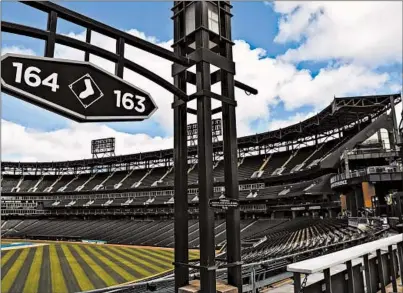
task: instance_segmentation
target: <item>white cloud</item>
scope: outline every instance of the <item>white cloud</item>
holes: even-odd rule
[[[11,46],[9,47],[5,47],[1,49],[1,55],[3,55],[9,53],[17,54],[28,55],[36,55],[36,54],[33,50],[24,48],[23,47],[15,46]]]
[[[30,129],[9,121],[2,120],[2,129],[1,133],[2,149],[2,160],[15,159],[23,161],[56,161],[82,159],[91,157],[90,148],[92,139],[111,137],[116,137],[116,155],[151,151],[172,148],[173,144],[172,138],[151,137],[145,134],[129,134],[116,131],[102,124],[85,124],[73,123],[67,128],[59,130],[46,132],[38,131]]]
[[[289,126],[303,121],[317,114],[318,113],[312,112],[308,112],[310,113],[297,113],[291,116],[287,117],[283,119],[279,119],[269,122],[268,126],[268,130],[275,130]]]
[[[351,95],[366,95],[373,94],[378,90],[385,86],[389,79],[389,75],[386,73],[381,74],[370,71],[367,68],[354,65],[345,65],[338,68],[327,68],[321,69],[318,75],[313,79],[307,71],[302,70],[291,77],[279,90],[279,94],[287,110],[293,110],[305,105],[310,105],[314,106],[315,110],[319,111],[330,103],[334,96],[341,97]]]
[[[279,25],[279,32],[275,39],[276,42],[282,43],[303,41],[301,45],[294,49],[289,49],[283,57],[287,61],[316,60],[322,61],[334,58],[345,61],[374,66],[383,65],[390,62],[402,63],[402,37],[403,33],[402,14],[402,1],[277,1],[274,6],[275,11],[282,15]]]

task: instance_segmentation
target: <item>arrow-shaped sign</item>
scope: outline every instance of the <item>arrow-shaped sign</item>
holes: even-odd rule
[[[80,122],[91,121],[137,121],[147,119],[156,111],[157,107],[150,94],[138,88],[124,80],[91,63],[87,62],[13,54],[5,54],[1,59],[1,83],[3,91],[31,103]]]

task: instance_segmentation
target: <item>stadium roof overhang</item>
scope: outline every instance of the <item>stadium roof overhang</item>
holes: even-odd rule
[[[296,124],[280,129],[238,138],[238,148],[246,148],[261,145],[278,143],[284,141],[296,141],[305,137],[324,133],[367,119],[373,119],[388,111],[391,107],[391,101],[393,100],[395,105],[401,102],[401,94],[344,97],[335,97],[329,105],[316,115]],[[2,169],[19,167],[20,168],[59,168],[67,166],[72,167],[79,167],[95,165],[105,165],[117,163],[126,163],[136,161],[155,160],[173,157],[173,149],[164,150],[111,157],[70,161],[48,162],[2,162]],[[191,146],[189,149],[189,154],[197,154],[197,146]],[[222,149],[222,141],[214,143],[214,150]]]
[[[376,118],[391,108],[391,97],[396,105],[401,102],[401,94],[385,95],[364,96],[356,97],[335,97],[330,105],[325,108],[318,114],[299,123],[280,129],[250,136],[243,137],[238,139],[239,146],[248,142],[257,144],[264,143],[274,143],[283,140],[296,140],[303,137],[324,133],[348,125],[367,118]]]

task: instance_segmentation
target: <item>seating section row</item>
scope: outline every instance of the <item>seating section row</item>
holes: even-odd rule
[[[327,247],[330,245],[356,239],[367,236],[371,231],[371,227],[365,232],[357,228],[349,226],[347,219],[326,219],[320,220],[308,218],[300,218],[294,220],[280,223],[267,229],[262,230],[244,239],[244,244],[249,243],[249,247],[245,247],[241,254],[245,262],[254,262],[263,259],[268,260],[290,255],[301,252],[320,247]],[[375,226],[373,229],[377,229]]]
[[[3,175],[1,180],[2,192],[31,192],[46,193],[84,191],[101,190],[105,189],[110,190],[139,188],[163,186],[172,186],[174,178],[174,167],[156,167],[148,169],[134,169],[127,171],[95,172],[93,173],[62,175]],[[344,140],[333,140],[319,145],[306,147],[294,150],[272,153],[265,155],[260,155],[245,157],[240,159],[238,164],[240,180],[253,178],[263,178],[293,173],[310,169],[318,165],[323,158],[344,141]],[[214,166],[213,176],[216,182],[220,182],[224,180],[224,166],[223,161],[218,161]],[[188,178],[189,184],[198,184],[198,164],[188,165]]]
[[[163,247],[174,247],[174,224],[173,220],[110,220],[103,219],[97,220],[86,220],[76,219],[72,220],[56,219],[26,219],[24,220],[12,220],[2,221],[1,233],[2,237],[25,238],[68,239],[95,240],[104,241],[108,243],[152,246]],[[199,224],[198,220],[190,220],[188,224],[189,238],[189,248],[196,248],[200,245],[199,230]],[[225,231],[226,225],[225,220],[215,220],[215,232],[217,245],[221,242],[225,241]],[[243,220],[241,226],[242,229],[250,225],[254,220]]]
[[[24,219],[2,221],[1,233],[2,237],[29,238],[66,239],[97,240],[109,243],[153,246],[162,247],[174,247],[174,220],[146,220],[114,219],[93,219],[89,220],[75,219]],[[294,220],[284,219],[247,219],[241,220],[241,237],[244,248],[243,253],[244,260],[249,262],[264,257],[265,259],[293,253],[324,245],[340,242],[359,237],[365,233],[357,228],[348,226],[347,220],[331,219],[298,218]],[[198,248],[200,243],[198,220],[188,220],[189,248]],[[215,241],[217,246],[225,245],[226,235],[226,222],[222,220],[215,220]]]
[[[171,195],[163,195],[128,197],[130,196],[115,198],[111,197],[107,198],[99,198],[89,195],[86,199],[57,199],[44,201],[44,208],[49,209],[82,208],[119,208],[124,207],[128,208],[133,207],[172,205],[174,204],[174,197]],[[239,194],[239,200],[246,202],[257,200],[262,200],[283,199],[291,197],[297,197],[306,194],[312,194],[316,192],[323,194],[332,194],[329,182],[330,175],[325,175],[315,179],[296,183],[292,183],[281,185],[275,185],[260,189],[241,190]],[[197,194],[188,194],[188,202],[197,204],[199,200]],[[224,193],[215,193],[216,198],[224,197]]]

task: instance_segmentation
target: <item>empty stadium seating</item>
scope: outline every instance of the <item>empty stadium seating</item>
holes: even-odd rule
[[[146,176],[147,176],[148,170],[142,169],[138,170],[133,170],[127,173],[125,177],[119,183],[123,184],[120,187],[120,188],[125,189],[130,188],[135,184],[142,181],[141,180],[141,179]]]
[[[67,207],[72,208],[95,207],[102,207],[106,208],[117,207],[133,207],[138,206],[142,207],[146,205],[151,206],[173,204],[173,199],[172,195],[156,195],[152,196],[125,197],[115,198],[93,199],[89,197],[84,199],[73,200],[69,199],[57,200],[44,200],[44,208],[62,208]],[[239,197],[241,201],[255,201],[264,200],[281,199],[300,196],[306,193],[310,193],[312,188],[316,188],[320,193],[332,193],[328,181],[329,175],[325,175],[314,180],[302,181],[302,182],[279,185],[268,186],[262,189],[252,190],[242,190]],[[196,195],[189,195],[188,199],[189,203],[194,203]],[[215,197],[221,197],[222,193],[216,193]]]
[[[13,188],[17,185],[20,179],[19,177],[8,177],[8,176],[4,178],[4,176],[3,176],[1,184],[2,190],[2,192],[11,192]]]
[[[252,156],[250,157],[245,157],[242,161],[241,159],[241,164],[239,165],[238,172],[239,178],[240,180],[245,179],[249,179],[256,170],[257,172],[262,165],[264,161],[264,156]]]
[[[289,221],[279,221],[265,224],[261,223],[256,223],[260,231],[256,228],[257,233],[253,234],[253,229],[250,229],[248,235],[243,235],[245,243],[254,244],[244,247],[242,254],[242,258],[244,262],[254,262],[263,259],[272,259],[287,255],[291,255],[295,253],[300,253],[310,249],[332,245],[359,238],[366,237],[372,229],[376,230],[375,226],[365,232],[357,228],[352,227],[348,225],[348,221],[344,219],[324,219],[300,218]]]
[[[174,243],[173,234],[173,220],[109,220],[105,219],[93,220],[87,220],[73,219],[69,220],[61,219],[46,219],[36,220],[9,220],[4,222],[2,229],[2,237],[23,237],[34,238],[38,236],[44,237],[45,236],[51,239],[74,237],[91,240],[102,240],[110,243],[140,245],[148,245],[164,247],[173,247]],[[190,220],[188,224],[189,226],[189,247],[194,248],[199,247],[200,241],[198,220]],[[215,225],[216,245],[222,244],[225,239],[225,220],[216,220]],[[249,227],[254,220],[243,220],[241,224],[241,229]]]
[[[148,188],[162,186],[173,186],[174,176],[174,171],[172,167],[156,167],[149,169],[139,169],[126,171],[106,172],[98,172],[74,175],[40,175],[36,176],[32,175],[26,176],[3,175],[2,184],[3,192],[65,192],[84,191],[101,190],[105,189],[112,190],[116,189],[120,190],[134,188]],[[239,180],[254,178],[256,172],[261,170],[261,174],[257,177],[265,178],[303,171],[313,167],[324,157],[348,138],[342,140],[334,140],[315,146],[304,147],[293,151],[276,152],[265,155],[249,156],[239,159]],[[224,163],[222,160],[214,164],[213,175],[215,182],[222,182],[224,179]],[[188,180],[189,184],[197,184],[198,179],[197,164],[192,164],[188,166]]]
[[[244,262],[252,262],[264,259],[278,258],[284,255],[290,255],[310,249],[361,238],[367,236],[374,231],[377,227],[368,227],[365,232],[355,227],[348,226],[348,220],[338,219],[325,219],[299,218],[294,220],[284,219],[263,219],[253,220],[241,220],[242,258]],[[162,220],[96,219],[92,220],[72,219],[28,219],[24,220],[8,220],[2,222],[2,237],[25,237],[29,238],[44,237],[51,239],[75,238],[79,240],[101,240],[110,243],[168,247],[173,247],[174,243],[173,234],[174,225],[173,220]],[[198,248],[200,243],[198,220],[188,220],[189,248]],[[225,243],[225,220],[215,220],[215,242],[219,247]]]

